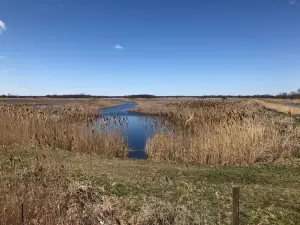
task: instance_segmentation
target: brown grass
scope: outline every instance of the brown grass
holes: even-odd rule
[[[283,105],[284,101],[273,101],[259,100],[255,100],[258,102],[268,108],[279,112],[285,113],[291,115],[295,115],[300,116],[300,107],[298,106],[296,106],[284,104]],[[295,103],[298,103],[298,101],[296,100],[292,101]]]
[[[157,98],[153,98],[155,99],[129,99],[129,101],[133,101],[137,103],[137,106],[129,111],[151,114],[156,115],[160,114],[161,111],[165,109],[165,106],[172,103],[181,102],[185,102],[189,100],[195,100],[195,98],[161,98],[163,99]]]
[[[206,101],[193,101],[180,103],[170,104],[162,111],[162,117],[169,121],[173,121],[175,125],[175,131],[168,134],[161,132],[156,134],[153,139],[148,141],[146,149],[148,157],[153,160],[172,160],[188,162],[194,162],[202,164],[250,164],[262,161],[275,161],[281,158],[287,158],[292,157],[300,152],[300,128],[293,119],[282,116],[266,110],[260,104],[249,101],[228,102]]]
[[[120,103],[124,99],[116,99],[110,98],[104,99],[100,99],[94,98],[96,99],[89,99],[91,98],[86,99],[66,98],[48,98],[44,97],[46,98],[0,98],[0,102],[2,103],[9,104],[20,104],[33,105],[37,105],[64,106],[70,104],[78,104],[81,106],[89,106],[106,107],[116,105]]]
[[[280,103],[290,102],[295,103],[300,103],[300,99],[277,99],[271,98],[271,99],[269,98],[267,99],[260,99],[258,100],[268,101]]]
[[[71,151],[91,153],[121,157],[125,157],[128,153],[125,140],[116,132],[110,134],[101,132],[92,126],[94,120],[98,115],[93,107],[83,107],[79,105],[55,106],[40,106],[20,105],[0,104],[0,145],[9,146],[36,147],[35,146],[51,148],[59,148]]]
[[[99,178],[90,170],[98,165],[93,163],[91,168],[87,160],[83,161],[72,155],[71,161],[64,160],[71,157],[69,154],[63,151],[37,150],[13,150],[7,149],[1,149],[0,156],[0,162],[1,166],[0,173],[0,188],[1,192],[0,199],[0,224],[6,225],[11,224],[20,224],[21,220],[21,206],[23,203],[25,224],[109,224],[113,225],[118,224],[135,224],[139,225],[154,224],[188,224],[189,221],[197,221],[198,216],[193,214],[183,206],[177,206],[165,201],[152,197],[146,200],[141,198],[137,203],[132,204],[131,199],[111,194],[113,189],[117,190],[119,184],[108,179],[103,179],[102,186],[97,185],[88,177],[92,175]],[[100,161],[95,157],[98,163],[102,163],[106,164],[106,160]],[[104,170],[97,170],[98,175],[103,174]],[[107,190],[103,187],[109,185],[110,189]],[[105,170],[112,166],[105,165]],[[77,155],[80,157],[88,157],[83,155]],[[79,171],[84,170],[84,175]],[[134,211],[132,209],[136,207]]]
[[[231,210],[231,184],[241,184],[241,224],[297,224],[299,216],[299,160],[289,161],[294,156],[299,156],[300,131],[294,119],[265,109],[262,105],[249,101],[240,102],[192,101],[175,103],[162,104],[156,108],[156,112],[160,112],[164,123],[168,121],[175,133],[158,133],[153,140],[147,143],[149,158],[158,161],[174,160],[206,164],[256,164],[252,166],[201,166],[188,164],[126,160],[101,157],[94,154],[123,157],[128,153],[125,143],[117,133],[108,135],[91,129],[90,125],[95,117],[95,113],[90,106],[34,106],[1,104],[0,110],[0,224],[20,224],[21,203],[24,203],[25,224],[135,224],[139,225],[154,224],[230,224]],[[283,166],[271,165],[262,165],[262,162],[274,162],[278,165],[282,159],[287,164]]]
[[[300,200],[300,179],[299,160],[292,165],[214,166],[202,166],[178,163],[159,163],[147,161],[100,157],[95,155],[77,153],[56,149],[12,149],[0,147],[0,225],[21,224],[21,204],[24,203],[24,212],[25,224],[51,225],[60,224],[135,224],[139,225],[154,224],[231,224],[231,189],[233,184],[241,186],[240,198],[240,210],[241,224],[298,224]]]

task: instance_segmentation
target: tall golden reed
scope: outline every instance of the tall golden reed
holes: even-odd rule
[[[292,118],[286,117],[266,110],[262,105],[249,101],[236,102],[198,101],[171,104],[164,110],[163,117],[175,124],[175,128],[173,132],[165,133],[161,132],[156,134],[152,140],[149,140],[146,147],[148,158],[158,161],[165,160],[171,160],[204,164],[250,164],[262,161],[272,161],[282,158],[291,157],[300,152],[300,128]]]
[[[110,133],[104,133],[99,130],[97,130],[91,125],[97,116],[95,113],[88,110],[69,106],[59,107],[39,106],[17,105],[2,104],[0,107],[0,145],[10,146],[35,147],[60,148],[70,151],[72,151],[120,157],[126,157],[128,153],[128,149],[125,141],[118,132]]]

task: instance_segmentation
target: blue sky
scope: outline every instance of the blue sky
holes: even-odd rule
[[[0,0],[0,94],[34,95],[83,93],[101,95],[116,95],[146,93],[160,95],[246,94],[261,94],[266,93],[275,94],[279,92],[295,90],[300,87],[300,1],[291,0],[134,0],[16,0]]]

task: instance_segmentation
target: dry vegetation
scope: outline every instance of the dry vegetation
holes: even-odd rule
[[[64,106],[32,105],[19,104],[17,105],[7,104],[0,104],[0,145],[7,146],[36,147],[59,148],[71,151],[100,154],[121,157],[127,156],[128,152],[125,141],[117,132],[109,134],[91,128],[94,119],[99,116],[96,112],[96,105],[81,105],[78,103]]]
[[[135,224],[139,225],[158,224],[162,225],[167,224],[230,224],[231,212],[231,189],[233,183],[241,186],[241,224],[298,224],[300,203],[299,181],[300,175],[299,164],[289,167],[278,165],[232,166],[198,166],[168,163],[156,163],[148,161],[122,160],[69,152],[61,150],[39,149],[12,149],[0,148],[0,225],[21,224],[21,205],[24,204],[24,214],[25,224]]]
[[[276,111],[279,112],[295,116],[300,116],[300,107],[295,105],[289,104],[284,104],[287,103],[281,100],[273,101],[275,100],[270,101],[262,100],[255,100],[258,102],[268,108]],[[292,103],[299,103],[299,100],[293,100]]]
[[[48,98],[44,97],[46,98],[0,98],[0,102],[2,103],[11,104],[16,104],[37,105],[44,105],[57,106],[74,105],[79,104],[80,106],[97,107],[107,107],[119,104],[124,99],[116,99],[112,98],[104,99],[100,99],[94,98],[96,99],[86,98],[88,99],[82,98],[79,99],[75,98]]]
[[[300,103],[300,99],[261,99],[259,100],[270,101],[280,103],[284,103],[288,102],[295,103]]]
[[[161,126],[168,125],[170,133],[157,133],[147,146],[149,161],[140,161],[110,157],[114,156],[120,158],[126,157],[128,150],[125,142],[118,133],[104,133],[96,131],[91,125],[98,116],[95,112],[101,102],[73,102],[69,105],[43,104],[0,104],[0,225],[21,224],[21,206],[23,202],[25,224],[135,224],[139,225],[156,224],[231,224],[231,188],[233,184],[241,185],[241,224],[298,224],[300,204],[299,180],[300,176],[300,125],[291,117],[268,110],[260,102],[246,101],[184,101],[166,100],[139,102],[139,111],[162,115]],[[109,102],[100,106],[110,106],[113,102]],[[181,161],[166,163],[153,161]],[[197,164],[219,164],[213,166]],[[242,164],[253,164],[248,167]]]
[[[252,164],[258,162],[265,161],[272,162],[284,158],[289,158],[300,153],[300,128],[293,119],[267,110],[260,104],[250,101],[225,102],[217,101],[189,101],[191,102],[174,103],[170,104],[162,110],[161,114],[166,120],[171,121],[175,124],[175,129],[167,134],[162,132],[155,135],[153,139],[148,141],[147,146],[147,154],[150,159],[159,161],[162,160],[171,160],[189,162],[194,162],[204,164]]]
[[[131,101],[133,101],[137,103],[137,106],[129,111],[150,114],[159,115],[162,110],[166,109],[165,106],[171,103],[181,102],[185,102],[189,100],[195,100],[195,98],[176,98],[178,99],[172,98],[164,98],[160,99],[131,99]]]

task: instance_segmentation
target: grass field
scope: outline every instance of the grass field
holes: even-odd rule
[[[80,101],[64,103],[51,103],[37,104],[27,103],[9,104],[8,102],[0,104],[0,173],[0,224],[21,224],[21,205],[24,204],[25,224],[190,224],[231,224],[231,190],[233,185],[239,185],[241,189],[240,210],[241,224],[300,224],[300,123],[288,114],[278,113],[259,102],[250,100],[228,101],[216,101],[208,100],[202,101],[175,99],[144,100],[138,99],[138,111],[159,115],[164,123],[170,123],[176,132],[171,134],[157,133],[152,140],[147,143],[148,160],[131,160],[125,158],[128,153],[127,145],[118,133],[106,134],[88,129],[86,125],[92,123],[97,116],[94,111],[98,108],[113,105],[116,101],[106,100]]]
[[[64,98],[52,98],[54,99],[48,98],[0,98],[0,103],[7,104],[16,104],[37,105],[41,105],[58,106],[62,106],[75,104],[76,105],[80,104],[82,106],[96,106],[100,108],[101,107],[107,107],[119,104],[124,99],[116,99],[112,98],[106,99],[94,99],[86,98],[88,99]]]
[[[297,104],[297,106],[288,104],[284,104],[286,103],[285,100],[276,100],[278,101],[270,100],[257,100],[258,102],[268,108],[276,111],[279,112],[287,114],[294,116],[300,116],[300,108]],[[296,103],[300,102],[298,101],[300,100],[294,100],[291,102]],[[288,102],[290,102],[289,100]]]
[[[199,166],[190,164],[174,163],[157,163],[149,161],[128,160],[100,157],[96,155],[73,153],[61,150],[35,149],[2,149],[0,156],[1,169],[0,184],[1,195],[0,200],[0,216],[1,224],[18,224],[20,220],[21,203],[24,203],[25,224],[173,224],[230,224],[231,214],[231,185],[239,185],[241,189],[241,224],[299,224],[300,204],[300,173],[299,160],[287,161],[277,164],[269,165],[259,164],[251,166]]]

